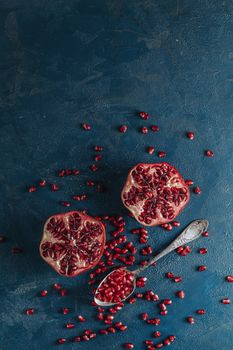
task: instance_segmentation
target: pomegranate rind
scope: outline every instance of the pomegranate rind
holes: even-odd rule
[[[103,255],[106,239],[106,234],[104,225],[98,220],[94,219],[94,218],[79,211],[72,211],[70,212],[56,214],[48,218],[44,226],[43,233],[39,248],[40,254],[43,260],[47,262],[59,275],[67,277],[74,277],[82,273],[95,267],[98,263]],[[48,224],[50,224],[52,219],[56,222],[61,222],[63,227],[62,238],[59,237],[59,232],[52,233],[48,228]],[[48,254],[48,250],[44,247],[49,244],[57,245],[58,248],[62,247],[62,252],[57,258]],[[74,272],[71,267],[67,263],[65,270],[61,265],[62,260],[67,262],[67,253],[70,258],[69,252],[73,250],[75,252],[72,257],[75,261],[72,266],[74,266]],[[71,229],[71,223],[69,220],[75,216],[80,218],[80,224],[76,230]],[[96,233],[94,231],[94,238],[91,238],[91,233],[93,237],[93,231],[88,232],[89,228],[86,226],[90,224],[98,228],[99,235],[95,237]],[[89,244],[89,251],[84,249],[83,252],[83,240],[86,239]],[[81,259],[81,253],[86,256],[86,262]],[[80,255],[76,254],[80,251]],[[93,249],[97,249],[97,252]]]
[[[176,218],[188,203],[190,198],[190,191],[182,176],[175,167],[170,164],[165,162],[159,163],[139,163],[130,170],[121,194],[121,198],[124,205],[133,215],[134,218],[141,224],[148,226],[155,226],[170,222]],[[151,177],[152,182],[148,183],[146,179],[138,173],[138,169],[146,170],[147,174]],[[151,216],[145,210],[145,204],[148,205],[155,205]],[[165,204],[169,210],[169,214],[160,210]],[[144,184],[140,185],[137,180],[137,176],[142,183]],[[166,189],[166,194],[160,189],[162,188]],[[175,193],[171,193],[172,191],[177,192],[175,197]],[[170,200],[166,199],[170,196]],[[143,214],[147,219],[143,218]],[[159,182],[163,184],[160,186]]]

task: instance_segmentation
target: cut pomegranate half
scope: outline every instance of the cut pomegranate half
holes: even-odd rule
[[[187,204],[190,197],[190,192],[188,187],[180,173],[170,164],[164,162],[151,164],[140,163],[131,169],[129,173],[121,195],[122,200],[127,209],[130,210],[136,220],[142,224],[149,226],[154,226],[163,224],[174,220]]]
[[[42,239],[40,245],[40,251],[41,257],[61,275],[69,277],[73,277],[85,271],[93,268],[99,261],[103,253],[106,239],[105,228],[101,222],[79,211],[70,212],[54,215],[48,218],[45,224]]]

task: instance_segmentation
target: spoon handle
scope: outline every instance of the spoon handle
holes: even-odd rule
[[[181,246],[190,242],[200,237],[202,233],[206,231],[208,227],[209,224],[207,220],[196,220],[192,222],[191,222],[178,237],[167,246],[164,250],[159,253],[149,261],[147,265],[140,268],[134,271],[132,271],[136,274],[138,274],[150,266],[161,258],[174,250],[180,246]]]

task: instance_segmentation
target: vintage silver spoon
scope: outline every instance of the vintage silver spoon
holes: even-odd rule
[[[174,250],[180,246],[184,245],[200,237],[202,233],[207,230],[209,224],[207,220],[195,220],[188,225],[178,237],[161,252],[151,259],[146,266],[141,267],[133,271],[126,270],[134,274],[133,287],[132,291],[125,299],[120,300],[123,301],[130,297],[134,291],[136,287],[136,278],[139,274],[161,258]],[[113,270],[103,279],[96,290],[94,300],[97,305],[102,306],[110,306],[118,303],[104,302],[99,300],[96,296],[100,287],[103,283],[115,270]]]

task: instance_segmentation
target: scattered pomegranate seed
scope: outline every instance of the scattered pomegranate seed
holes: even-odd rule
[[[204,237],[208,237],[209,235],[208,231],[206,231],[202,233],[203,238]]]
[[[173,279],[175,277],[173,273],[172,272],[168,272],[167,271],[166,276],[168,279]]]
[[[201,272],[206,270],[208,268],[204,265],[200,265],[198,268],[198,272],[199,270]]]
[[[214,156],[214,152],[210,150],[206,150],[205,153],[206,156],[209,157],[213,157]]]
[[[90,180],[89,179],[86,183],[87,186],[91,187],[95,186],[95,182]]]
[[[187,322],[191,324],[194,324],[195,323],[195,319],[191,316],[187,317]]]
[[[171,343],[170,339],[168,338],[166,338],[163,342],[163,343],[165,346],[169,346]]]
[[[172,304],[172,300],[170,299],[164,299],[163,302],[163,304],[167,305],[171,305]]]
[[[154,147],[148,147],[147,149],[147,153],[152,154],[153,154],[155,150]]]
[[[76,176],[80,174],[80,171],[77,169],[73,169],[72,171],[72,175],[75,175]]]
[[[66,207],[70,207],[71,203],[70,205],[70,202],[66,201],[61,201],[60,203],[61,205]]]
[[[154,346],[157,348],[162,348],[163,347],[163,343],[159,343]]]
[[[161,151],[160,150],[157,154],[159,158],[163,158],[166,157],[167,154],[165,153],[167,152]]]
[[[67,340],[65,338],[61,338],[57,340],[57,344],[61,344],[60,345],[65,343]]]
[[[129,349],[133,349],[134,347],[133,343],[124,343],[124,348]]]
[[[222,304],[230,304],[231,302],[229,298],[223,298],[221,301]]]
[[[194,188],[194,193],[197,194],[201,194],[201,190],[199,186],[198,186]]]
[[[148,313],[142,313],[141,315],[141,319],[145,321],[146,320],[147,320],[149,316]]]
[[[91,171],[95,172],[96,170],[97,172],[98,168],[95,164],[91,164],[93,165],[89,165],[91,166],[89,167]]]
[[[184,291],[181,290],[177,292],[177,296],[182,299],[186,296],[185,295]]]
[[[99,329],[99,333],[103,335],[107,335],[108,333],[109,332],[105,329],[101,329],[100,331]]]
[[[101,155],[96,155],[94,158],[95,161],[99,161],[104,157]]]
[[[200,248],[199,251],[200,255],[201,253],[202,255],[207,253],[207,251],[208,253],[207,248]]]
[[[126,331],[127,330],[127,326],[125,325],[123,325],[119,327],[119,330],[122,331]]]
[[[19,254],[23,253],[23,249],[18,247],[13,247],[11,250],[12,254]]]
[[[59,291],[61,296],[66,296],[68,291],[66,290],[68,289],[62,289]]]
[[[148,120],[149,118],[149,114],[145,112],[139,112],[139,116],[144,120]]]
[[[232,283],[233,281],[233,276],[229,275],[227,276],[226,277],[227,282],[228,282]]]
[[[94,150],[98,152],[99,152],[103,151],[103,147],[101,146],[94,146]]]
[[[91,130],[91,126],[89,124],[85,123],[84,124],[83,122],[82,127],[85,131],[90,131]]]
[[[86,200],[88,198],[86,194],[79,194],[81,195],[76,195],[72,196],[73,200],[79,201]]]
[[[178,221],[172,221],[171,224],[173,227],[179,227],[180,226],[180,222]]]
[[[120,132],[122,133],[126,133],[126,132],[128,128],[126,125],[121,125],[119,129]]]
[[[152,125],[151,128],[152,131],[155,132],[159,131],[159,127],[156,125]]]
[[[161,336],[161,332],[157,331],[155,331],[152,336],[155,338],[157,338]]]
[[[0,243],[2,243],[6,241],[6,237],[4,236],[0,236]]]
[[[185,180],[186,185],[191,186],[194,184],[193,180],[189,179],[187,180]]]
[[[179,276],[175,276],[177,277],[173,277],[175,278],[173,279],[175,283],[180,283],[182,280],[183,279]]]
[[[174,335],[171,335],[167,338],[169,338],[171,342],[174,342],[176,338]]]
[[[158,326],[160,323],[160,319],[158,318],[151,318],[153,319],[149,319],[146,321],[148,324],[152,324]]]
[[[65,315],[69,313],[70,312],[69,308],[65,307],[62,309],[62,313]]]
[[[42,179],[41,179],[39,183],[40,188],[41,187],[45,187],[46,185],[46,180]]]
[[[67,325],[66,323],[66,328],[69,329],[73,329],[75,326],[75,324],[73,323],[68,323]]]
[[[196,313],[200,315],[206,314],[206,311],[203,309],[199,309],[195,311],[197,312]]]
[[[144,342],[146,345],[153,346],[154,344],[152,340],[145,340]]]
[[[26,314],[29,315],[34,315],[35,311],[35,309],[34,308],[30,308],[26,310]]]
[[[76,318],[80,321],[78,322],[86,322],[86,319],[81,315],[80,315]]]
[[[59,190],[59,186],[55,184],[51,184],[51,187],[52,191],[58,191]]]
[[[168,314],[168,310],[163,310],[161,311],[160,312],[161,317],[162,316],[166,316]]]
[[[40,293],[40,294],[42,297],[46,297],[48,293],[48,291],[46,290],[42,290]]]
[[[133,304],[137,301],[136,298],[132,298],[134,297],[130,298],[129,297],[128,302],[129,304]]]
[[[56,283],[53,285],[54,289],[59,290],[63,289],[62,288],[62,286],[60,284]]]
[[[36,191],[36,187],[35,186],[31,186],[28,188],[28,192],[31,193],[35,192]]]
[[[147,134],[148,133],[148,129],[145,125],[144,127],[140,127],[142,128],[140,129],[142,134]]]
[[[193,140],[195,136],[193,132],[187,132],[187,135],[186,133],[187,138],[190,138],[188,139]]]

